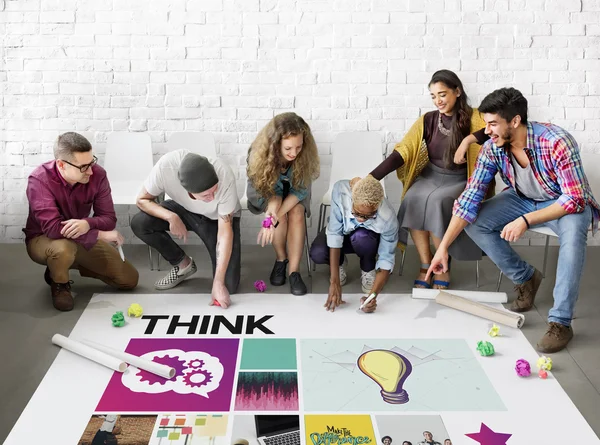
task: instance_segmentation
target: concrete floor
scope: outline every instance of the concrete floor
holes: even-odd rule
[[[71,277],[74,281],[73,290],[77,293],[75,310],[62,314],[52,307],[49,289],[43,280],[44,268],[30,261],[22,244],[8,244],[0,246],[0,339],[0,357],[10,358],[4,362],[0,387],[0,442],[3,442],[49,368],[59,350],[51,344],[50,339],[56,332],[68,336],[93,294],[110,290],[100,282],[82,278],[74,271]],[[567,349],[553,356],[553,374],[596,433],[600,437],[600,419],[597,408],[600,404],[600,322],[600,304],[598,300],[600,247],[590,247],[588,251],[587,261],[573,325],[575,336]],[[551,246],[549,256],[547,278],[543,281],[536,302],[536,311],[529,312],[523,331],[528,340],[534,345],[544,332],[547,313],[552,304],[552,293],[558,249]],[[272,249],[244,245],[241,293],[254,292],[253,283],[256,279],[263,279],[267,282],[274,258]],[[185,249],[195,258],[200,270],[195,276],[171,291],[175,293],[210,292],[211,280],[209,259],[203,247],[191,246]],[[140,284],[134,293],[154,293],[153,283],[167,271],[149,271],[147,248],[141,245],[129,245],[124,247],[125,255],[140,269]],[[408,250],[403,277],[394,274],[386,287],[385,292],[410,293],[418,267],[416,253],[412,247]],[[475,290],[475,263],[453,262],[452,288]],[[302,272],[311,293],[323,293],[324,303],[328,287],[328,268],[319,266],[311,279],[307,278],[305,261]],[[481,263],[481,290],[494,291],[498,274],[496,267],[486,257]],[[350,293],[360,293],[360,283],[358,268],[357,257],[352,256],[349,265],[349,281],[343,291]],[[524,258],[541,269],[543,258],[543,247],[522,247],[517,249]],[[513,285],[505,277],[502,287],[513,298]],[[289,289],[269,287],[267,292],[280,293]],[[532,410],[542,409],[529,400]],[[233,296],[233,301],[243,296]],[[163,261],[162,268],[169,266]]]

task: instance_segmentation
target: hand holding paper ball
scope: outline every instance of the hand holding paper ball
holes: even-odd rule
[[[520,377],[525,377],[530,376],[531,372],[530,366],[529,362],[523,359],[519,359],[516,363],[515,370]]]
[[[254,286],[256,290],[260,292],[264,292],[266,289],[266,283],[262,280],[258,280],[254,282]]]
[[[142,316],[143,312],[142,306],[136,303],[132,303],[129,308],[127,312],[128,316],[138,318]]]
[[[116,327],[123,327],[125,324],[125,319],[122,311],[118,311],[112,316],[111,321],[113,326]]]
[[[490,342],[480,341],[479,341],[477,345],[477,349],[483,357],[484,356],[489,356],[494,355],[495,351],[495,350],[493,346]]]

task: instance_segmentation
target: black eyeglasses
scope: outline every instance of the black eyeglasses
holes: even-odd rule
[[[367,220],[372,219],[376,219],[377,215],[377,211],[376,211],[371,214],[366,215],[355,211],[353,208],[351,214],[356,218],[361,218]]]
[[[76,165],[65,160],[61,160],[64,162],[80,170],[80,172],[84,173],[90,168],[97,163],[98,160],[96,156],[93,156],[93,160],[91,163],[82,165],[81,166],[77,165]]]

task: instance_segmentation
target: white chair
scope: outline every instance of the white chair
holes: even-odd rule
[[[153,161],[152,148],[150,136],[146,133],[122,132],[112,132],[107,139],[104,165],[111,187],[114,205],[135,205],[137,196],[144,182],[153,168]]]
[[[380,164],[384,157],[383,145],[380,134],[373,132],[348,132],[338,134],[332,145],[332,164],[328,190],[322,197],[319,210],[319,216],[317,230],[317,235],[326,226],[327,214],[327,209],[331,204],[333,186],[337,181],[345,179],[351,179],[354,177],[364,177]],[[316,265],[312,264],[312,269],[316,270]],[[381,183],[384,188],[385,194],[385,185],[383,180]]]
[[[135,132],[114,132],[109,134],[107,139],[104,166],[110,183],[113,201],[114,205],[136,205],[137,196],[144,182],[153,168],[153,159],[151,139],[147,133]],[[151,271],[153,268],[152,253],[149,246],[149,258]]]
[[[581,153],[581,157],[584,168],[585,174],[591,187],[592,193],[597,200],[600,199],[600,171],[598,167],[600,164],[600,154],[592,153]],[[545,277],[550,237],[558,238],[558,236],[551,228],[546,227],[528,229],[528,231],[544,235],[546,236],[545,243],[544,258],[543,263],[542,276]],[[500,270],[497,285],[497,291],[499,291],[503,275],[502,271]]]

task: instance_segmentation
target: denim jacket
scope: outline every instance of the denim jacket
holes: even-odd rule
[[[278,179],[274,186],[274,192],[275,196],[283,196],[285,186],[289,184],[288,196],[293,195],[297,197],[299,202],[303,202],[307,212],[307,216],[310,217],[310,196],[311,188],[295,188],[292,183],[293,169],[293,165],[288,168],[286,172],[280,174]],[[257,214],[264,212],[268,204],[267,200],[256,191],[251,182],[248,178],[247,185],[247,196],[249,209],[252,213]]]
[[[361,222],[357,221],[352,212],[352,198],[349,180],[341,180],[335,183],[332,191],[331,212],[326,231],[328,248],[342,248],[344,237],[360,227],[365,228],[379,234],[380,238],[378,249],[378,259],[375,268],[392,271],[395,263],[395,253],[398,241],[398,223],[395,211],[386,198],[381,203],[374,218]]]

